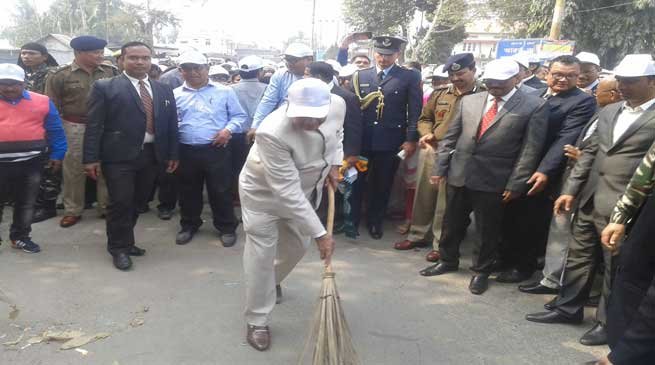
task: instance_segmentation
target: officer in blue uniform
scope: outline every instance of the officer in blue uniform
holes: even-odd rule
[[[397,155],[401,149],[405,151],[405,159],[415,152],[418,140],[417,123],[422,107],[422,89],[420,73],[402,67],[396,64],[402,45],[407,42],[402,39],[389,36],[373,37],[375,66],[365,69],[359,70],[354,74],[350,89],[360,98],[364,127],[362,153],[369,161],[369,169],[364,175],[359,177],[354,188],[352,200],[352,216],[356,227],[359,223],[362,198],[365,190],[367,195],[367,227],[372,238],[381,239],[383,234],[382,223],[388,203],[394,176],[400,160]]]

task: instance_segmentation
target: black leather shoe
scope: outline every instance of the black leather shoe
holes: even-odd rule
[[[598,322],[596,325],[582,336],[579,341],[582,344],[586,346],[598,346],[607,344],[607,333],[605,328],[602,323]]]
[[[125,271],[130,269],[132,265],[132,261],[127,253],[120,253],[113,255],[113,263],[116,268],[120,270]]]
[[[375,224],[368,226],[369,233],[372,238],[376,240],[378,240],[382,238],[383,237],[383,233],[381,225]]]
[[[479,295],[483,294],[488,288],[488,275],[484,274],[479,274],[472,277],[469,285],[469,289],[472,294]]]
[[[551,324],[559,323],[566,324],[578,324],[582,323],[583,319],[583,315],[582,311],[575,315],[571,317],[563,315],[556,311],[551,311],[547,312],[543,312],[530,314],[526,315],[526,320],[533,322]]]
[[[458,266],[450,266],[443,263],[439,263],[432,265],[420,271],[420,275],[428,277],[431,276],[435,276],[444,274],[450,272],[454,272],[458,270]]]
[[[128,252],[128,255],[131,256],[144,256],[146,252],[146,250],[138,247],[135,245],[133,246],[131,246]]]
[[[529,294],[558,294],[558,289],[549,288],[543,285],[539,282],[535,282],[527,284],[518,286],[519,291]]]
[[[532,273],[525,273],[521,272],[516,269],[510,269],[512,270],[504,271],[497,276],[496,281],[502,283],[519,283],[524,281],[528,279],[532,276]]]
[[[36,223],[44,221],[54,217],[56,217],[57,214],[56,209],[36,208],[33,215],[32,223]]]
[[[158,215],[159,219],[164,220],[170,220],[174,214],[174,210],[164,209],[158,209]]]
[[[557,297],[555,297],[548,302],[544,304],[544,308],[549,311],[551,311],[555,310],[555,304],[557,300]]]
[[[189,229],[183,229],[177,234],[176,239],[176,244],[180,245],[184,245],[190,242],[195,234],[197,230]]]

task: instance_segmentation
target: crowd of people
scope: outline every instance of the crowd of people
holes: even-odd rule
[[[555,296],[541,312],[526,315],[526,320],[541,323],[582,323],[585,306],[597,306],[594,326],[579,339],[586,346],[609,344],[613,352],[599,364],[648,364],[655,361],[654,303],[655,287],[650,218],[654,213],[655,107],[655,63],[649,54],[629,54],[611,71],[604,71],[598,56],[587,51],[543,61],[526,54],[494,60],[480,68],[471,53],[452,54],[445,64],[423,70],[419,62],[397,63],[405,40],[387,35],[372,38],[372,52],[362,52],[352,46],[370,36],[359,33],[345,37],[335,60],[315,61],[312,48],[295,42],[284,51],[282,66],[274,70],[256,55],[214,66],[200,51],[186,51],[165,71],[154,63],[150,45],[128,41],[110,61],[104,57],[105,40],[85,35],[70,41],[76,57],[70,64],[59,66],[44,46],[31,42],[22,47],[17,64],[0,64],[0,203],[14,206],[9,238],[13,247],[32,254],[41,251],[30,235],[32,223],[56,217],[59,200],[63,203],[60,227],[74,227],[94,202],[99,216],[106,219],[108,250],[117,269],[130,270],[133,256],[143,256],[146,250],[135,245],[134,226],[157,194],[157,216],[165,222],[173,218],[179,205],[180,228],[174,243],[187,245],[204,223],[201,217],[206,195],[212,215],[212,222],[225,248],[237,244],[237,228],[242,222],[245,233],[246,322],[248,343],[260,351],[270,347],[269,315],[282,297],[281,282],[298,263],[314,239],[324,260],[329,263],[335,243],[321,221],[321,197],[327,184],[339,191],[336,231],[356,240],[362,224],[374,241],[384,238],[384,223],[397,205],[404,223],[397,229],[406,237],[392,246],[402,252],[430,246],[426,259],[431,264],[418,272],[425,277],[459,271],[461,243],[474,223],[470,292],[479,296],[489,289],[490,276],[500,283],[516,283],[521,293]]]

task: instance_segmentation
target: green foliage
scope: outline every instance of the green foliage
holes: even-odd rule
[[[416,36],[415,45],[411,56],[420,62],[425,63],[444,63],[451,53],[454,46],[466,38],[465,25],[468,8],[465,0],[424,0],[423,9],[427,10],[426,17],[430,24],[427,28],[420,29]]]
[[[357,31],[370,31],[376,34],[399,34],[407,37],[407,28],[412,19],[416,9],[416,5],[414,0],[369,0],[365,1],[357,0],[343,0],[343,12],[346,23],[350,25]]]

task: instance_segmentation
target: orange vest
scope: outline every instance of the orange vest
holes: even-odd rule
[[[47,96],[42,95],[28,91],[30,99],[23,98],[16,104],[12,104],[4,100],[0,100],[0,151],[5,152],[20,152],[45,149],[47,145],[46,138],[45,119],[49,111],[49,100]]]

